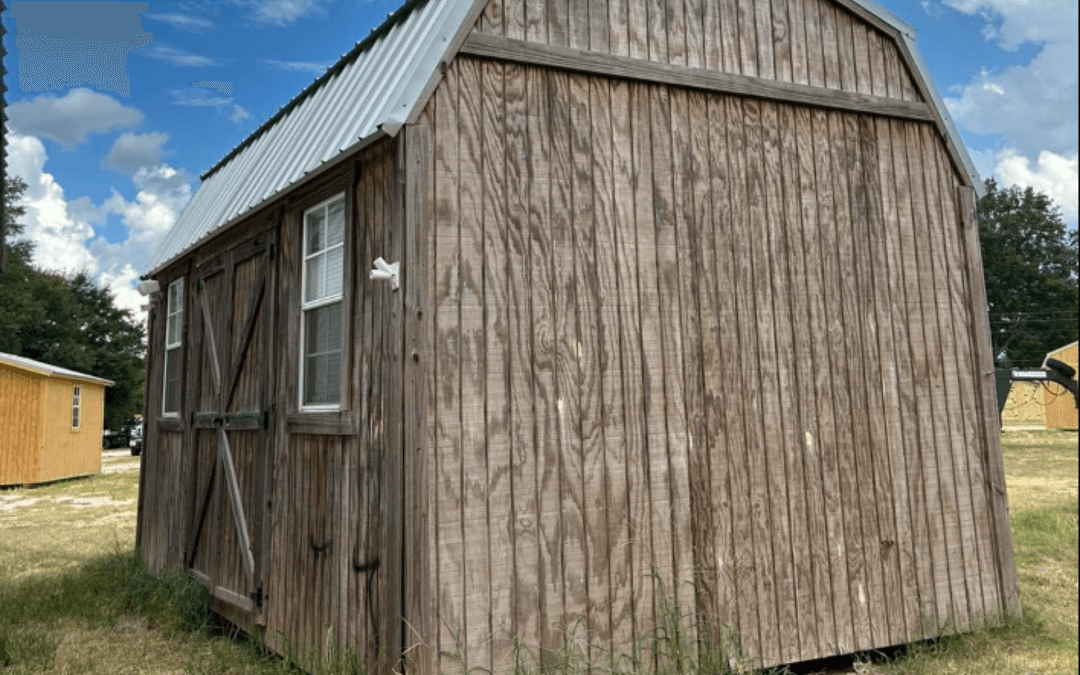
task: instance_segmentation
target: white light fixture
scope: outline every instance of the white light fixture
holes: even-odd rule
[[[396,262],[391,264],[386,262],[381,256],[374,261],[374,269],[369,272],[369,278],[373,280],[384,281],[389,281],[391,285],[392,290],[396,291],[399,287],[399,264]]]
[[[154,280],[145,280],[138,284],[137,291],[143,296],[154,294],[160,292],[160,285],[158,281]]]

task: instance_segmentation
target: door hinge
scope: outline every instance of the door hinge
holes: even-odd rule
[[[270,426],[270,409],[265,409],[261,414],[261,425],[264,430],[269,430]]]

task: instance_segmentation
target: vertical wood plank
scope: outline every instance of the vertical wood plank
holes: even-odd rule
[[[434,625],[428,599],[431,592],[428,550],[431,543],[429,528],[431,513],[429,482],[430,457],[426,424],[430,409],[428,379],[429,366],[428,325],[434,322],[424,314],[428,304],[428,269],[430,265],[429,227],[431,222],[428,196],[432,151],[429,128],[426,124],[406,127],[405,206],[403,232],[404,248],[403,257],[410,276],[405,280],[404,321],[403,453],[405,462],[404,557],[405,604],[403,610],[406,621],[403,649],[408,663],[419,673],[433,673],[433,653],[430,643]],[[352,512],[347,502],[343,506],[347,515]],[[347,463],[345,475],[350,476],[351,468]]]
[[[844,385],[833,380],[839,365],[834,358],[829,343],[836,340],[834,320],[836,293],[832,285],[832,269],[830,254],[833,193],[829,163],[829,149],[827,119],[823,111],[813,109],[805,119],[805,126],[812,148],[808,158],[816,192],[811,224],[804,215],[804,246],[807,253],[807,267],[811,272],[809,294],[811,298],[811,322],[814,333],[814,363],[820,439],[815,439],[820,454],[826,533],[831,578],[832,603],[837,653],[848,653],[854,650],[855,641],[849,593],[848,558],[839,463],[846,418],[834,393]]]
[[[609,33],[610,29],[609,6],[610,0],[588,0],[588,49],[595,52],[604,53],[610,53],[610,40]]]
[[[958,368],[961,408],[967,412],[963,417],[965,441],[964,451],[968,474],[963,475],[973,508],[979,572],[979,589],[983,602],[983,616],[976,619],[989,621],[998,617],[1002,611],[993,550],[994,535],[986,489],[988,483],[982,459],[982,445],[980,418],[972,412],[981,409],[977,389],[978,375],[973,368]],[[972,309],[969,303],[970,296],[965,276],[964,235],[953,182],[945,178],[952,175],[951,164],[943,148],[938,148],[938,168],[941,175],[944,235],[947,251],[951,307],[955,319],[953,326],[960,363],[974,363],[976,356],[971,333]]]
[[[667,516],[667,442],[664,416],[663,347],[660,330],[660,314],[657,300],[658,288],[653,193],[653,150],[650,130],[651,110],[651,88],[647,84],[630,83],[634,169],[633,180],[638,276],[637,304],[640,308],[640,348],[642,367],[641,393],[643,398],[644,438],[640,460],[645,469],[647,492],[644,502],[645,516],[638,521],[643,525],[641,565],[643,572],[637,592],[638,621],[643,633],[653,630],[658,618],[656,614],[660,583],[671,585],[671,553],[665,555],[664,536],[666,532],[662,517]]]
[[[669,62],[668,51],[667,0],[646,0],[647,15],[646,29],[648,38],[648,56],[649,60],[661,62]]]
[[[589,77],[570,76],[571,173],[573,252],[573,272],[577,303],[576,382],[580,449],[580,481],[573,488],[579,490],[584,559],[581,571],[584,577],[585,625],[590,663],[594,655],[610,649],[610,613],[604,448],[602,410],[601,367],[598,340],[598,284],[596,249],[597,211],[603,207],[597,204],[594,183],[594,153],[598,150],[592,130]]]
[[[481,107],[483,82],[480,61],[464,58],[460,63],[459,119],[460,137],[461,291],[461,407],[463,474],[462,490],[465,546],[465,632],[469,667],[492,669],[491,576],[490,560],[491,552],[488,506],[489,493],[485,423],[485,376],[484,271],[482,143],[483,124]]]
[[[700,5],[702,20],[703,61],[700,67],[716,71],[723,71],[724,67],[723,58],[721,7],[722,3],[709,0],[701,0]]]
[[[756,18],[755,14],[757,3],[752,0],[738,0],[737,28],[735,32],[737,36],[739,53],[739,61],[741,65],[741,74],[751,77],[758,77],[758,65],[759,51],[757,41]]]
[[[651,5],[644,2],[633,2],[627,0],[627,10],[626,14],[628,47],[627,55],[633,58],[644,59],[649,59],[650,49],[649,40],[648,13]]]
[[[919,405],[917,394],[919,384],[925,381],[925,374],[920,378],[918,374],[922,352],[922,324],[916,321],[922,315],[913,316],[913,312],[918,312],[917,261],[914,254],[912,200],[912,184],[907,166],[905,145],[900,125],[889,121],[889,134],[897,208],[895,260],[903,290],[899,324],[909,328],[906,333],[907,353],[903,355],[900,390],[905,396],[902,404],[905,422],[912,443],[908,446],[907,458],[908,480],[914,536],[915,560],[919,579],[921,628],[926,633],[933,632],[939,617],[947,613],[947,608],[941,608],[937,584],[930,522],[928,517],[922,454],[923,448],[933,434],[926,429],[926,416]]]
[[[703,646],[711,648],[721,644],[725,621],[721,618],[729,599],[724,594],[728,586],[718,579],[721,542],[727,517],[725,438],[722,432],[722,398],[719,390],[722,379],[719,332],[713,197],[714,184],[711,169],[710,95],[691,91],[689,111],[691,144],[690,176],[693,199],[693,237],[688,237],[689,245],[696,251],[697,307],[699,313],[700,371],[699,392],[702,420],[703,446],[693,448],[691,472],[693,502],[694,554],[698,615],[698,636]]]
[[[608,0],[607,7],[609,27],[608,40],[609,53],[619,56],[628,56],[630,47],[629,24],[629,0]],[[639,5],[643,3],[633,3]]]
[[[803,0],[807,58],[808,82],[810,86],[825,87],[824,47],[822,37],[821,0]]]
[[[625,221],[618,218],[615,191],[614,165],[615,161],[612,84],[606,78],[591,78],[590,85],[593,155],[592,160],[594,219],[596,228],[595,241],[597,344],[597,366],[600,371],[600,417],[602,428],[604,471],[603,497],[590,497],[590,503],[604,510],[606,517],[605,549],[600,556],[595,550],[590,557],[600,568],[592,576],[602,575],[600,588],[608,593],[607,599],[590,587],[590,593],[604,602],[609,614],[609,655],[594,659],[594,664],[609,659],[632,644],[632,608],[629,590],[631,563],[626,487],[626,414],[624,406],[620,342],[620,291],[618,273],[618,227]],[[607,665],[614,666],[613,658]]]
[[[762,602],[758,595],[755,541],[756,531],[752,524],[751,481],[748,454],[760,451],[760,426],[755,423],[760,418],[751,396],[735,396],[733,409],[741,413],[736,419],[729,418],[729,427],[737,434],[728,447],[736,450],[728,456],[733,505],[732,514],[734,544],[733,563],[739,611],[738,634],[748,653],[761,654],[763,639],[759,611],[763,614]],[[732,97],[727,99],[727,139],[731,186],[731,223],[727,249],[731,251],[730,266],[720,262],[721,269],[732,269],[732,283],[737,339],[732,343],[739,345],[730,364],[740,376],[732,385],[737,391],[754,391],[756,378],[747,365],[756,353],[756,340],[752,310],[753,280],[749,253],[746,249],[749,218],[746,201],[741,195],[747,186],[746,147],[742,99]]]
[[[754,3],[754,25],[756,33],[757,55],[757,67],[756,76],[766,79],[776,79],[775,52],[776,46],[774,42],[772,11],[771,3],[767,1]]]
[[[835,23],[836,37],[839,55],[841,88],[845,91],[856,92],[858,85],[856,71],[856,61],[852,15],[838,5],[835,9]]]
[[[568,46],[574,49],[589,50],[590,44],[589,5],[592,0],[568,0],[568,32],[569,42]]]
[[[812,357],[807,331],[799,328],[809,326],[806,266],[802,242],[800,162],[795,107],[780,106],[780,145],[781,179],[783,187],[784,238],[779,243],[787,265],[783,288],[787,295],[787,312],[778,312],[786,362],[794,365],[785,375],[787,382],[784,409],[792,411],[785,443],[788,479],[792,555],[795,567],[800,651],[802,659],[824,652],[820,635],[832,633],[824,624],[831,622],[831,615],[821,605],[828,600],[828,574],[824,554],[824,542],[814,540],[823,531],[812,523],[823,518],[823,512],[815,508],[813,478],[820,475],[809,455],[812,449],[806,441],[817,436],[813,392]]]
[[[804,0],[787,0],[788,21],[791,49],[791,66],[792,72],[791,81],[795,83],[805,85],[809,84],[809,57],[807,44],[806,19],[804,12]]]
[[[665,5],[667,36],[667,63],[687,66],[687,23],[685,13],[684,0],[666,0]]]
[[[672,207],[674,224],[676,266],[673,281],[677,298],[675,319],[679,324],[681,363],[677,361],[673,379],[680,380],[684,410],[685,438],[672,456],[673,478],[673,527],[675,534],[675,563],[680,583],[677,595],[690,638],[695,641],[696,614],[695,589],[700,577],[696,547],[704,543],[699,529],[694,526],[695,514],[701,513],[708,488],[707,462],[708,446],[704,428],[703,377],[701,366],[701,315],[697,292],[703,266],[697,232],[700,223],[695,212],[694,190],[695,168],[692,153],[692,128],[698,121],[691,110],[690,91],[672,88],[670,96],[671,116]]]
[[[791,82],[793,77],[793,31],[788,12],[788,0],[773,0],[771,11],[771,29],[774,59],[775,79],[785,82]]]
[[[492,661],[502,667],[512,654],[513,622],[511,596],[514,568],[510,435],[509,362],[509,325],[506,268],[507,247],[505,113],[503,64],[486,60],[482,65],[481,158],[483,177],[483,268],[484,358],[482,366],[485,381],[484,402],[490,566],[488,579],[491,597]]]
[[[999,430],[1001,425],[995,408],[993,362],[991,350],[984,277],[979,243],[975,192],[973,188],[963,186],[957,189],[957,202],[964,235],[964,247],[972,312],[972,332],[978,371],[981,377],[979,385],[981,399],[982,431],[985,440],[984,461],[994,527],[996,556],[1003,610],[1009,617],[1018,618],[1021,612],[1013,554],[1013,549]]]
[[[888,96],[887,75],[885,68],[885,47],[883,43],[883,36],[877,31],[871,28],[867,28],[866,40],[868,52],[867,76],[869,84],[869,93],[875,96]]]
[[[858,20],[854,20],[852,25],[856,81],[856,91],[865,94],[873,94],[873,85],[871,73],[869,46],[869,33],[874,30]]]
[[[436,392],[435,400],[437,469],[436,516],[440,524],[435,544],[438,552],[437,572],[438,602],[437,668],[441,673],[451,667],[449,655],[457,655],[464,662],[468,657],[464,641],[465,601],[464,579],[465,563],[462,481],[462,438],[460,408],[460,367],[461,351],[460,320],[460,278],[461,272],[459,190],[459,67],[457,62],[451,65],[436,92],[437,133],[435,146],[436,198],[435,208],[436,248],[435,304],[436,340],[435,348]]]
[[[570,15],[571,4],[570,0],[548,0],[546,10],[548,43],[555,46],[570,47]]]
[[[879,518],[881,557],[884,570],[889,618],[889,640],[900,642],[912,633],[917,589],[911,568],[910,547],[899,544],[902,537],[910,538],[906,486],[903,468],[903,440],[901,436],[900,405],[897,390],[896,359],[891,307],[890,270],[887,263],[883,231],[887,226],[884,212],[892,212],[891,186],[883,185],[881,173],[882,158],[879,154],[877,131],[871,118],[863,116],[858,120],[858,139],[862,155],[862,175],[866,215],[860,255],[868,262],[861,270],[862,285],[871,293],[875,313],[869,320],[875,333],[869,347],[876,360],[869,368],[881,376],[869,383],[870,415],[880,415],[881,423],[874,426],[874,475],[879,503]]]
[[[525,20],[524,39],[542,44],[548,44],[547,8],[549,4],[544,0],[525,0],[524,14]]]
[[[929,127],[909,127],[909,148],[922,168],[925,188],[926,230],[920,237],[925,246],[928,276],[924,283],[924,303],[934,347],[929,353],[932,388],[935,394],[936,430],[935,440],[938,473],[941,489],[941,506],[945,529],[951,593],[954,605],[953,630],[966,630],[969,626],[973,588],[969,588],[966,579],[977,576],[971,569],[969,557],[975,552],[974,539],[965,535],[963,519],[971,510],[960,501],[956,483],[955,454],[964,443],[955,425],[959,423],[960,415],[952,389],[957,367],[955,347],[951,339],[950,318],[946,310],[948,302],[948,284],[944,258],[944,244],[940,227],[940,193],[938,188],[936,158],[927,149]]]
[[[505,36],[512,39],[524,39],[526,31],[526,0],[504,0],[504,10],[503,15]]]
[[[534,388],[533,381],[533,290],[530,267],[531,257],[528,215],[530,193],[528,160],[526,83],[527,69],[509,63],[506,67],[506,143],[507,251],[506,268],[509,314],[507,346],[510,352],[510,434],[514,571],[512,590],[513,633],[533,648],[541,643],[538,624],[539,598],[537,510],[535,438],[533,411]]]
[[[960,610],[952,583],[953,571],[948,550],[949,536],[944,489],[940,473],[942,468],[938,460],[938,448],[945,445],[944,420],[936,404],[941,398],[939,343],[930,285],[921,280],[932,279],[932,264],[928,247],[925,177],[921,160],[916,154],[914,124],[898,124],[899,142],[904,150],[911,190],[912,229],[906,250],[905,280],[909,286],[909,314],[915,328],[913,345],[916,382],[920,396],[918,402],[923,413],[922,459],[923,485],[933,561],[935,588],[938,604],[936,629],[941,630],[949,619],[958,615]]]
[[[704,25],[704,11],[703,4],[713,4],[708,0],[685,0],[685,33],[687,65],[693,68],[702,68],[706,67]]]
[[[642,623],[643,602],[637,592],[647,582],[648,566],[644,564],[648,531],[647,477],[645,457],[646,441],[643,421],[642,370],[640,346],[641,325],[638,293],[637,240],[633,190],[636,165],[634,161],[630,83],[612,80],[610,92],[612,163],[612,217],[609,241],[612,269],[607,272],[614,276],[617,293],[610,299],[616,308],[617,334],[612,338],[619,353],[613,357],[621,370],[621,391],[615,393],[612,414],[622,426],[621,446],[613,441],[609,443],[609,506],[616,515],[617,528],[612,529],[612,638],[628,645],[636,644]],[[621,461],[624,471],[620,478],[617,466]]]
[[[692,596],[689,591],[692,574],[687,525],[689,509],[685,393],[682,375],[682,354],[677,236],[677,211],[674,198],[673,136],[671,92],[662,86],[651,89],[651,123],[653,138],[653,203],[656,234],[657,272],[661,325],[663,380],[667,434],[668,476],[659,501],[654,491],[654,510],[661,515],[664,532],[662,548],[658,548],[658,555],[669,556],[672,571],[671,584],[665,584],[665,591],[675,603],[681,621],[686,612],[692,612]],[[654,526],[654,546],[657,540],[657,532]]]
[[[762,159],[765,140],[762,103],[748,99],[742,104],[745,133],[746,195],[748,210],[747,230],[743,234],[749,249],[745,264],[740,265],[740,276],[747,281],[747,290],[752,289],[752,307],[747,308],[745,327],[748,332],[744,344],[744,354],[750,363],[743,366],[747,396],[750,505],[755,552],[755,575],[757,584],[761,633],[760,656],[769,664],[779,663],[782,652],[782,632],[779,623],[783,614],[778,586],[783,582],[774,558],[773,533],[781,524],[775,521],[771,494],[780,490],[769,470],[776,465],[771,451],[779,445],[776,425],[765,422],[768,411],[776,410],[775,389],[753,386],[762,375],[755,364],[776,353],[772,312],[772,294],[767,246],[767,234],[768,220],[765,170]]]
[[[838,34],[836,13],[840,10],[831,3],[824,0],[819,0],[818,6],[824,63],[825,86],[830,89],[842,89],[842,68],[840,52],[840,43]]]
[[[738,6],[736,2],[720,2],[720,22],[721,68],[723,72],[738,74],[742,72]]]
[[[863,160],[857,140],[857,118],[854,114],[843,113],[838,116],[835,133],[836,145],[843,149],[846,158],[837,167],[845,172],[837,177],[845,186],[848,219],[837,223],[846,225],[838,241],[841,267],[847,270],[843,278],[845,329],[849,367],[849,386],[852,396],[853,430],[858,496],[857,507],[861,522],[861,542],[865,587],[858,597],[859,602],[866,605],[870,618],[870,633],[873,644],[886,644],[890,630],[886,592],[880,553],[879,511],[888,503],[874,493],[877,479],[873,458],[884,450],[878,442],[879,425],[872,404],[872,387],[867,378],[867,367],[875,361],[875,352],[870,346],[876,339],[872,313],[863,312],[861,308],[871,306],[872,300],[866,293],[867,282],[863,273],[867,256],[860,246],[867,218],[866,196],[862,179]]]
[[[796,391],[790,367],[780,367],[777,387],[767,387],[765,393],[767,416],[773,419],[769,452],[767,453],[770,488],[774,567],[777,575],[777,594],[781,661],[790,663],[800,658],[805,622],[803,604],[812,605],[801,591],[797,557],[803,554],[795,548],[794,524],[801,506],[801,477],[796,472],[794,453],[799,446],[796,427],[797,419],[788,413],[797,407],[792,399]],[[773,342],[772,351],[778,364],[792,364],[794,357],[791,334],[790,291],[787,282],[789,264],[784,230],[790,227],[786,217],[781,159],[781,130],[786,119],[776,104],[768,102],[762,108],[763,163],[766,206],[767,259],[771,261]]]

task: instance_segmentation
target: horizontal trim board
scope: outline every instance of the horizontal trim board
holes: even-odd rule
[[[765,99],[911,120],[935,122],[936,118],[925,103],[904,101],[882,97],[767,80],[695,68],[690,68],[626,57],[584,51],[483,34],[472,33],[462,46],[459,54],[503,60],[529,65],[549,67],[579,72]]]

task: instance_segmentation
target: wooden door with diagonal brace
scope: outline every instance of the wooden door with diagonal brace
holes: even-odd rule
[[[276,230],[271,227],[196,265],[193,322],[193,388],[192,425],[195,444],[191,505],[185,565],[191,575],[209,587],[214,598],[243,613],[245,620],[262,621],[270,517],[268,511],[273,367],[274,249]]]

